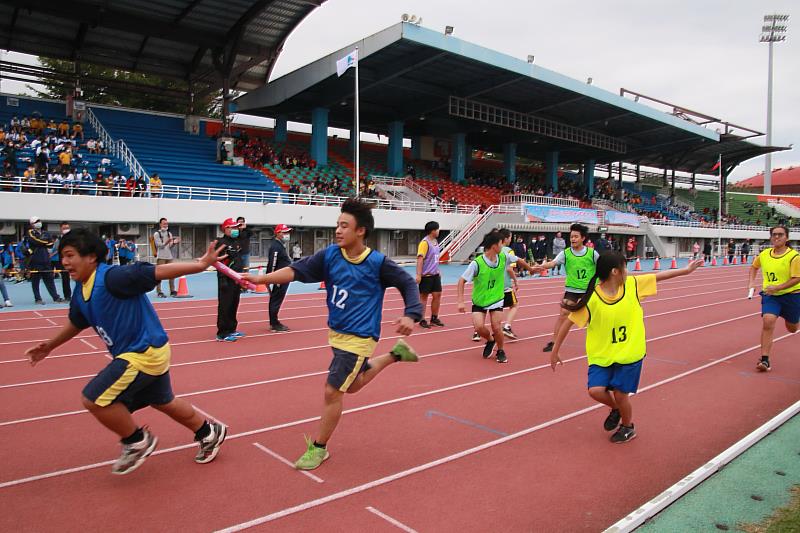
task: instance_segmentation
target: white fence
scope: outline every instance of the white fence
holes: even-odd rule
[[[579,201],[575,199],[559,198],[544,196],[524,194],[510,194],[501,196],[501,204],[526,204],[545,205],[569,207],[579,207],[580,205]]]

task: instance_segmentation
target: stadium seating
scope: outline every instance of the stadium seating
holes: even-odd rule
[[[100,122],[114,139],[123,139],[149,174],[158,173],[165,185],[176,185],[262,191],[280,191],[279,187],[261,173],[247,167],[224,166],[216,162],[216,146],[214,140],[204,136],[192,135],[184,131],[184,122],[182,118],[126,110],[92,107],[93,111]]]

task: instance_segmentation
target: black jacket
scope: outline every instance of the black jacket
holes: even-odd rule
[[[268,260],[266,272],[269,273],[291,265],[291,261],[282,242],[276,239],[273,239],[270,244],[267,256]]]
[[[31,253],[28,265],[42,267],[49,267],[50,263],[50,255],[49,251],[54,242],[49,233],[34,229],[29,229],[25,238],[28,248]]]
[[[224,245],[227,247],[221,252],[227,256],[222,262],[236,272],[242,272],[243,270],[242,253],[239,239],[227,236],[223,236],[218,240],[217,245]],[[218,276],[222,276],[224,275],[218,272]]]

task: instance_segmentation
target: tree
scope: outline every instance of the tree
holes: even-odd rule
[[[188,85],[185,81],[87,64],[79,63],[80,74],[81,100],[90,103],[112,105],[157,111],[185,114],[190,112],[189,92]],[[38,61],[48,73],[41,77],[39,82],[45,89],[40,90],[30,85],[26,86],[40,97],[64,100],[67,95],[72,93],[76,76],[74,62],[54,59],[39,56]],[[216,116],[220,114],[218,101],[221,97],[221,90],[213,90],[201,98],[195,98],[194,113],[209,116]],[[206,85],[194,88],[197,90],[209,89]]]

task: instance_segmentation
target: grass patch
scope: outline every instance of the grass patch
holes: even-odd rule
[[[791,490],[792,496],[788,505],[777,509],[772,515],[760,523],[739,525],[739,529],[747,533],[793,533],[800,532],[800,485],[796,485]]]

